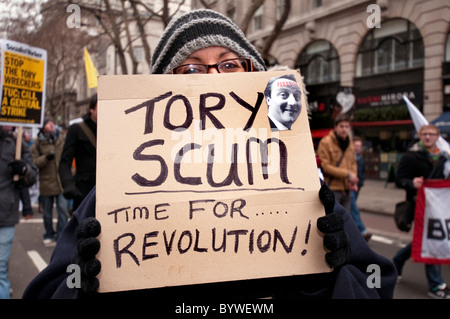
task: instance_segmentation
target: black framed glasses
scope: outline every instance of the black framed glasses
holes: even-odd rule
[[[218,63],[210,65],[202,64],[188,64],[182,65],[172,69],[171,74],[205,74],[209,72],[209,69],[214,68],[220,73],[248,72],[251,72],[253,68],[252,63],[250,59],[240,58],[235,58],[222,61]]]

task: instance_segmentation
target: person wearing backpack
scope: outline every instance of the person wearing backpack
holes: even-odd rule
[[[420,140],[411,146],[401,159],[398,166],[396,177],[396,185],[406,191],[406,200],[415,203],[416,200],[417,190],[421,188],[423,184],[424,178],[431,179],[444,179],[444,165],[446,158],[441,153],[436,144],[440,135],[440,129],[433,124],[422,126],[418,132]],[[428,295],[433,298],[440,299],[450,299],[450,293],[445,282],[443,280],[441,274],[441,266],[437,265],[425,264],[425,271],[429,287]],[[396,268],[400,279],[405,262],[411,257],[411,243],[398,251],[394,257],[393,262]]]
[[[96,148],[97,126],[97,93],[91,97],[89,107],[89,112],[83,116],[83,121],[73,124],[69,127],[61,157],[59,168],[59,172],[64,192],[64,196],[68,199],[73,199],[73,212],[77,208],[90,191],[96,185]],[[75,175],[73,175],[73,161],[75,158]]]

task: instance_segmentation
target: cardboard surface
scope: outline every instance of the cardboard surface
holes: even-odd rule
[[[241,73],[237,74],[100,76],[98,81],[97,200],[96,216],[102,224],[100,259],[103,268],[99,276],[101,292],[293,275],[331,271],[324,259],[323,238],[316,228],[316,219],[325,214],[318,197],[320,185],[306,111],[306,96],[302,93],[302,110],[292,129],[284,131],[271,131],[269,123],[267,105],[263,92],[270,78],[293,72],[301,84],[298,71],[279,72]]]

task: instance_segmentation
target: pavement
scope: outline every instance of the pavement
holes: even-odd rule
[[[362,188],[361,189],[357,200],[357,204],[360,211],[364,211],[366,212],[393,215],[394,213],[396,203],[405,199],[405,191],[399,188],[392,182],[387,184],[385,180],[366,179]]]

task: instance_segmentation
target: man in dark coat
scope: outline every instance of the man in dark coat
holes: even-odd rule
[[[59,168],[60,179],[64,190],[64,196],[68,199],[74,199],[73,208],[74,211],[95,185],[96,181],[96,147],[97,125],[97,93],[90,99],[89,112],[83,118],[82,122],[73,124],[69,127],[61,157]],[[72,172],[74,158],[75,160],[75,177]]]
[[[396,183],[398,187],[405,189],[406,193],[406,199],[412,202],[416,201],[417,190],[422,187],[424,179],[444,179],[444,166],[446,159],[441,153],[436,144],[440,135],[440,129],[433,124],[422,126],[418,132],[420,141],[411,146],[401,159],[398,166],[396,177]],[[429,287],[428,295],[433,298],[440,299],[450,299],[450,292],[442,278],[441,273],[441,266],[437,265],[425,264],[425,271]],[[397,269],[399,276],[401,276],[403,267],[405,263],[411,256],[411,243],[398,251],[394,257],[393,261]]]
[[[20,184],[26,188],[35,183],[37,178],[37,170],[33,163],[30,151],[28,146],[23,140],[21,147],[21,160],[15,160],[16,150],[16,139],[12,136],[12,127],[4,127],[0,126],[0,299],[9,299],[10,291],[10,284],[8,278],[8,264],[14,237],[15,226],[19,221]],[[19,180],[14,182],[14,176],[18,176]]]

